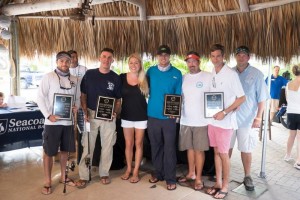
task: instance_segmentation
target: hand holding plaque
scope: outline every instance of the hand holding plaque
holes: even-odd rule
[[[107,97],[103,96],[99,96],[98,98],[96,111],[95,114],[95,119],[110,120],[112,120],[113,116],[114,109],[115,103],[115,98]]]
[[[204,95],[204,104],[205,118],[211,118],[217,113],[224,110],[224,93],[222,92],[205,92]]]
[[[51,113],[54,115],[59,116],[58,120],[71,120],[72,118],[72,109],[74,98],[74,96],[72,95],[55,93],[54,96],[53,112]]]
[[[181,113],[181,107],[182,99],[181,95],[168,95],[170,94],[166,95],[165,94],[164,107],[163,113],[165,116],[169,116],[180,117]]]

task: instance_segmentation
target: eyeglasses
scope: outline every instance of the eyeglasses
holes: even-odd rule
[[[70,75],[68,75],[68,79],[70,83],[70,87],[67,88],[62,86],[61,83],[60,77],[57,73],[55,70],[55,72],[59,80],[60,89],[67,90],[73,89],[71,88],[74,87],[74,82],[70,80]]]

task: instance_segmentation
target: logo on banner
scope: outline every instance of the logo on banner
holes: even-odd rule
[[[9,119],[1,119],[0,122],[0,135],[4,134],[7,130],[8,120]]]

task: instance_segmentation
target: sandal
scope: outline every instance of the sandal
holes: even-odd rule
[[[215,199],[224,199],[228,194],[228,192],[224,192],[220,190],[213,196]],[[224,195],[221,197],[216,197],[220,195]]]
[[[100,178],[100,179],[102,183],[102,184],[106,185],[110,183],[110,181],[109,176],[103,176],[101,177]]]
[[[128,180],[130,177],[131,173],[129,173],[125,172],[121,177],[122,180]]]
[[[194,188],[194,190],[199,191],[203,189],[204,187],[204,182],[199,181],[195,181]]]
[[[177,188],[176,184],[167,184],[167,190],[171,191],[176,189]]]
[[[43,186],[41,193],[45,195],[48,195],[52,193],[52,191],[51,186],[45,186],[47,185]]]
[[[151,176],[151,178],[149,180],[150,183],[156,183],[160,180],[159,179],[153,176]]]
[[[206,193],[213,196],[218,192],[222,189],[221,188],[217,188],[214,186],[211,187],[206,190]]]
[[[77,188],[82,189],[86,187],[88,183],[88,182],[89,181],[80,179],[76,182],[75,183]]]
[[[193,177],[181,176],[183,177],[179,177],[177,181],[180,183],[189,182],[196,180],[195,179],[194,175]]]
[[[66,182],[63,180],[58,181],[63,184],[67,183],[65,184],[72,187],[76,187],[76,185],[75,181],[70,178],[69,177],[66,181]]]
[[[130,179],[130,183],[138,183],[140,180],[141,179],[137,176],[132,176]]]

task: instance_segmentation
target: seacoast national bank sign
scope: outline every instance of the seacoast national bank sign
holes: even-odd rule
[[[22,112],[10,113],[0,114],[0,151],[8,150],[12,150],[21,147],[13,144],[19,144],[22,142],[27,145],[28,144],[31,146],[37,145],[41,145],[42,133],[44,129],[44,124],[45,120],[44,117],[40,111],[33,111],[29,112]],[[41,142],[35,142],[39,140]],[[31,145],[30,143],[35,143]],[[8,148],[5,147],[10,147]]]
[[[44,128],[44,124],[45,120],[44,118],[34,119],[22,120],[18,120],[13,118],[11,119],[10,119],[8,124],[8,128],[7,132],[9,133],[11,132],[15,132],[29,130],[43,129]]]

